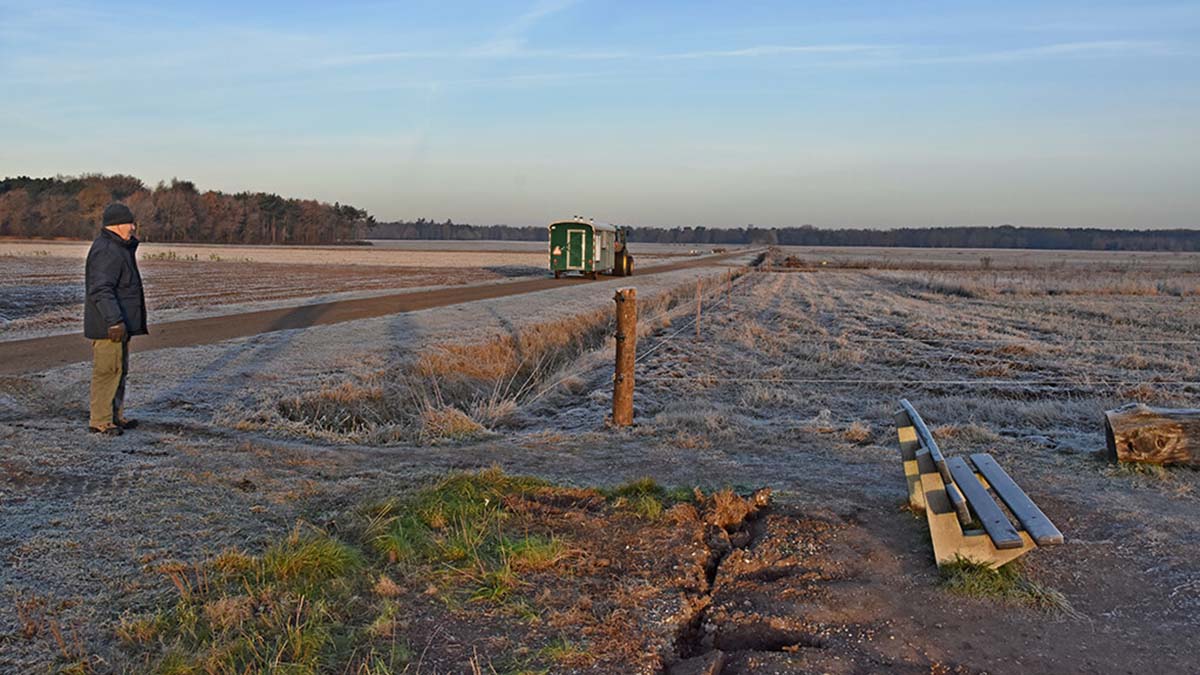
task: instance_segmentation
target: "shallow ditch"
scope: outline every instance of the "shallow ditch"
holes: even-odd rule
[[[714,616],[712,610],[722,568],[733,553],[752,550],[767,532],[766,517],[771,513],[769,489],[762,489],[741,502],[742,509],[728,504],[706,509],[704,542],[709,554],[704,565],[706,585],[702,592],[692,599],[693,614],[682,624],[675,642],[676,659],[666,664],[663,672],[667,675],[722,674],[728,655],[740,652],[796,652],[806,649],[823,649],[828,645],[823,637],[796,625],[780,625],[769,617],[751,615],[739,616],[735,622],[728,616]],[[794,564],[767,565],[761,569],[737,575],[739,580],[766,584],[805,572],[804,566]]]

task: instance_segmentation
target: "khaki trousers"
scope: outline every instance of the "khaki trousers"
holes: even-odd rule
[[[128,338],[117,342],[105,339],[92,341],[93,355],[93,366],[90,393],[90,427],[103,428],[112,425],[123,417],[123,403],[128,362]]]

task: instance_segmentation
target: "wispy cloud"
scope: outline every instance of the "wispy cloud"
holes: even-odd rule
[[[477,47],[446,51],[394,51],[352,54],[327,58],[321,61],[321,65],[350,65],[386,61],[419,60],[518,59],[541,58],[555,60],[599,61],[606,60],[690,60],[763,57],[810,54],[831,54],[876,53],[898,48],[890,45],[849,44],[801,45],[767,45],[725,50],[696,51],[673,53],[659,53],[616,50],[562,50],[525,48],[523,40],[508,39],[491,41]]]
[[[476,46],[449,50],[407,50],[372,52],[334,56],[319,60],[318,65],[333,66],[365,64],[391,61],[428,60],[503,60],[537,58],[549,58],[579,60],[592,60],[622,58],[618,52],[561,51],[538,49],[529,49],[526,34],[542,21],[577,4],[579,0],[539,0],[525,12],[495,29],[491,36]]]
[[[522,35],[527,32],[543,19],[567,9],[577,4],[579,0],[541,0],[498,32],[502,35]]]
[[[1025,61],[1061,57],[1074,57],[1137,53],[1145,54],[1169,52],[1166,44],[1160,42],[1129,40],[1106,40],[1101,41],[1069,42],[1003,50],[905,59],[909,63],[996,63]]]
[[[587,61],[615,60],[637,58],[634,53],[618,51],[578,51],[535,49],[528,49],[519,41],[492,41],[479,46],[457,50],[410,50],[375,52],[340,55],[319,59],[315,64],[321,66],[342,66],[394,61],[441,60],[503,60],[536,59]]]
[[[951,53],[933,53],[933,48],[917,45],[849,43],[845,44],[761,45],[730,49],[658,53],[614,50],[604,51],[581,51],[526,48],[523,39],[506,39],[488,42],[478,46],[458,50],[426,51],[393,51],[340,55],[320,60],[317,65],[336,66],[407,60],[505,60],[532,59],[594,61],[680,60],[687,61],[828,55],[854,57],[850,65],[920,65],[1017,62],[1035,60],[1128,54],[1166,55],[1177,53],[1169,44],[1155,41],[1115,40],[1072,42],[986,51]]]
[[[875,52],[896,48],[890,45],[860,44],[816,44],[814,45],[765,45],[726,50],[713,50],[685,52],[660,55],[656,58],[669,59],[745,58],[805,54],[835,54]]]

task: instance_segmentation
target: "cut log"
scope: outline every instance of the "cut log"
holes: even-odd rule
[[[1105,412],[1105,428],[1109,459],[1113,461],[1185,465],[1200,468],[1200,409],[1173,409],[1149,407],[1143,404],[1132,403]]]

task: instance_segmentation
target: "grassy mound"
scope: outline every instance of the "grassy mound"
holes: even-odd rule
[[[333,532],[302,524],[258,555],[231,550],[201,564],[167,563],[157,569],[175,588],[170,601],[154,611],[122,617],[116,630],[131,670],[160,673],[333,672],[372,674],[400,672],[418,662],[427,646],[412,642],[406,631],[431,613],[439,616],[425,622],[439,624],[466,607],[485,617],[506,616],[507,630],[520,634],[523,647],[487,656],[485,662],[506,664],[500,672],[535,672],[569,663],[589,663],[596,658],[576,636],[538,628],[554,603],[549,588],[563,577],[585,576],[598,567],[573,544],[578,530],[564,524],[564,512],[579,520],[596,513],[589,538],[614,520],[631,532],[654,526],[670,505],[694,499],[691,491],[669,491],[646,479],[605,491],[557,487],[536,479],[510,476],[497,469],[452,476],[410,497],[385,500],[356,511],[345,531]],[[539,585],[543,594],[531,598]]]

